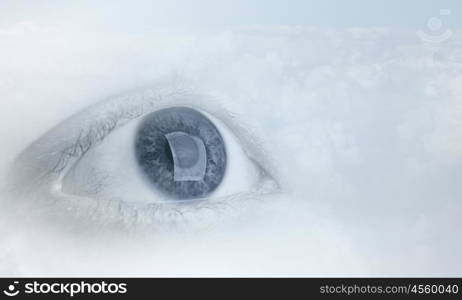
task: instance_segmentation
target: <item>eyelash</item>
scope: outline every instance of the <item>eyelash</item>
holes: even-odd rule
[[[250,203],[258,204],[264,194],[256,193],[248,193],[246,194],[238,194],[228,197],[207,202],[200,201],[193,205],[163,204],[152,203],[148,204],[138,205],[121,201],[91,201],[87,199],[78,197],[74,198],[67,195],[56,195],[60,199],[54,203],[64,207],[60,209],[54,206],[53,208],[65,213],[72,212],[68,215],[60,216],[65,220],[63,226],[72,230],[78,229],[81,232],[81,227],[70,221],[74,218],[77,224],[84,223],[89,230],[96,230],[99,232],[106,230],[110,231],[117,227],[117,233],[131,233],[136,232],[137,234],[145,232],[149,234],[157,230],[193,230],[209,228],[209,224],[214,224],[217,218],[223,219],[224,216],[233,217],[235,212],[244,211],[246,206]],[[88,207],[83,207],[81,201],[86,199]]]
[[[112,121],[108,121],[102,124],[96,124],[90,127],[90,129],[88,133],[81,132],[75,142],[68,146],[63,149],[56,165],[52,168],[51,172],[58,173],[62,173],[67,167],[72,159],[73,158],[80,158],[84,156],[86,152],[92,148],[96,144],[103,141],[105,137],[109,135],[117,126],[117,120]]]
[[[86,133],[83,130],[79,133],[77,138],[62,150],[58,159],[54,167],[51,168],[50,173],[60,174],[66,170],[73,158],[81,158],[93,146],[98,143],[103,141],[112,131],[125,123],[142,116],[152,110],[151,105],[147,104],[133,107],[129,109],[116,110],[116,106],[114,110],[110,111],[106,117],[91,125]],[[119,100],[125,100],[128,102],[132,101],[137,96],[121,95]],[[165,96],[180,95],[185,95],[185,91],[177,90],[179,91],[167,93]],[[157,97],[153,97],[152,99],[160,102],[164,99],[161,95]],[[120,121],[125,120],[125,122]],[[81,112],[85,113],[86,111]]]

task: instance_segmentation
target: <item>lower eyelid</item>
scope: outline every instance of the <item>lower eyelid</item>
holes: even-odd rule
[[[144,204],[128,203],[118,200],[100,200],[70,195],[57,191],[43,196],[47,198],[46,202],[38,202],[34,205],[40,206],[41,213],[51,225],[56,225],[63,230],[82,231],[84,227],[87,233],[96,232],[103,230],[117,230],[117,233],[130,232],[134,230],[161,231],[173,229],[200,230],[225,219],[237,216],[250,205],[258,205],[260,200],[265,198],[267,194],[257,193],[239,194],[220,199],[213,199],[207,202],[198,201],[196,205],[168,204]]]
[[[235,217],[246,211],[249,205],[257,207],[261,200],[278,192],[279,188],[276,182],[267,177],[265,182],[270,186],[251,192],[232,195],[222,198],[212,198],[207,201],[199,201],[193,205],[150,203],[152,204],[127,203],[119,199],[107,200],[66,194],[58,185],[43,187],[40,192],[34,192],[34,200],[32,204],[28,198],[27,211],[21,211],[26,214],[32,212],[34,216],[44,217],[46,222],[65,230],[91,232],[105,230],[111,231],[117,229],[118,232],[133,232],[133,230],[142,230],[153,231],[175,229],[195,230],[218,224],[226,219]]]

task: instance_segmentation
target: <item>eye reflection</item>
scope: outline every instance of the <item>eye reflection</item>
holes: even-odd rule
[[[135,150],[138,164],[151,183],[174,199],[179,200],[205,197],[214,191],[221,183],[226,171],[226,152],[223,138],[213,123],[204,115],[192,109],[185,107],[174,107],[151,113],[143,121],[137,134]]]

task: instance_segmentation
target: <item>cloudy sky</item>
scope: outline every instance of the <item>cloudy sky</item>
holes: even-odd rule
[[[179,77],[210,99],[219,99],[244,126],[251,128],[274,162],[282,192],[259,201],[236,205],[235,215],[213,219],[208,231],[171,232],[162,228],[145,236],[106,240],[104,236],[75,236],[57,231],[53,220],[43,228],[8,206],[19,201],[8,185],[2,193],[1,211],[13,219],[1,218],[0,231],[0,275],[36,275],[233,276],[346,276],[402,276],[411,275],[460,276],[462,245],[460,237],[462,146],[462,56],[460,31],[462,24],[460,1],[332,1],[243,1],[40,1],[2,0],[0,6],[0,139],[6,141],[0,152],[0,183],[6,183],[21,166],[34,166],[50,153],[59,153],[60,142],[68,138],[68,118],[85,108],[92,113],[95,103],[127,91],[142,93],[145,86],[163,89]],[[82,160],[81,173],[96,167],[119,179],[126,173],[110,159],[124,157],[108,144]],[[122,190],[135,197],[149,192],[120,185],[110,192],[117,195]],[[112,138],[130,151],[129,132]],[[47,146],[45,153],[37,153],[30,147],[37,139]],[[41,138],[52,127],[65,134],[52,139]],[[18,172],[16,186],[27,185],[28,172]],[[106,165],[90,158],[107,151]],[[29,162],[15,160],[24,149],[28,149]],[[26,194],[25,202],[36,198]]]

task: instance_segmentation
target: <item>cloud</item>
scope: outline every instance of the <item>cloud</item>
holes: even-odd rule
[[[109,95],[144,84],[176,72],[191,81],[200,90],[220,98],[258,134],[280,169],[284,194],[275,197],[273,204],[250,209],[254,216],[245,218],[238,224],[218,225],[213,233],[182,235],[158,234],[149,245],[156,255],[144,267],[141,261],[149,255],[139,249],[140,259],[123,256],[131,250],[130,245],[115,244],[119,249],[112,252],[90,238],[77,246],[70,237],[57,237],[43,229],[43,241],[37,249],[47,261],[50,243],[66,241],[54,256],[75,258],[75,263],[52,264],[50,274],[96,274],[88,263],[101,260],[100,266],[105,266],[122,257],[132,274],[201,275],[297,275],[460,276],[462,245],[457,237],[459,233],[462,190],[459,181],[462,164],[462,89],[462,55],[460,34],[439,45],[429,45],[419,40],[414,32],[375,28],[328,30],[299,26],[254,26],[218,32],[179,31],[169,32],[158,30],[149,32],[109,34],[48,29],[27,23],[1,29],[0,34],[9,37],[2,42],[0,78],[1,107],[0,118],[0,136],[9,143],[2,148],[0,169],[6,172],[8,164],[20,150],[57,123],[82,108]],[[19,234],[17,239],[6,234],[4,245],[20,253],[16,258],[6,255],[6,260],[18,260],[4,273],[44,274],[46,265],[32,262],[33,253],[25,245]],[[185,260],[181,249],[186,249],[194,260]],[[109,269],[115,276],[124,271],[114,266]],[[105,253],[104,260],[96,254],[88,258],[89,253]]]

